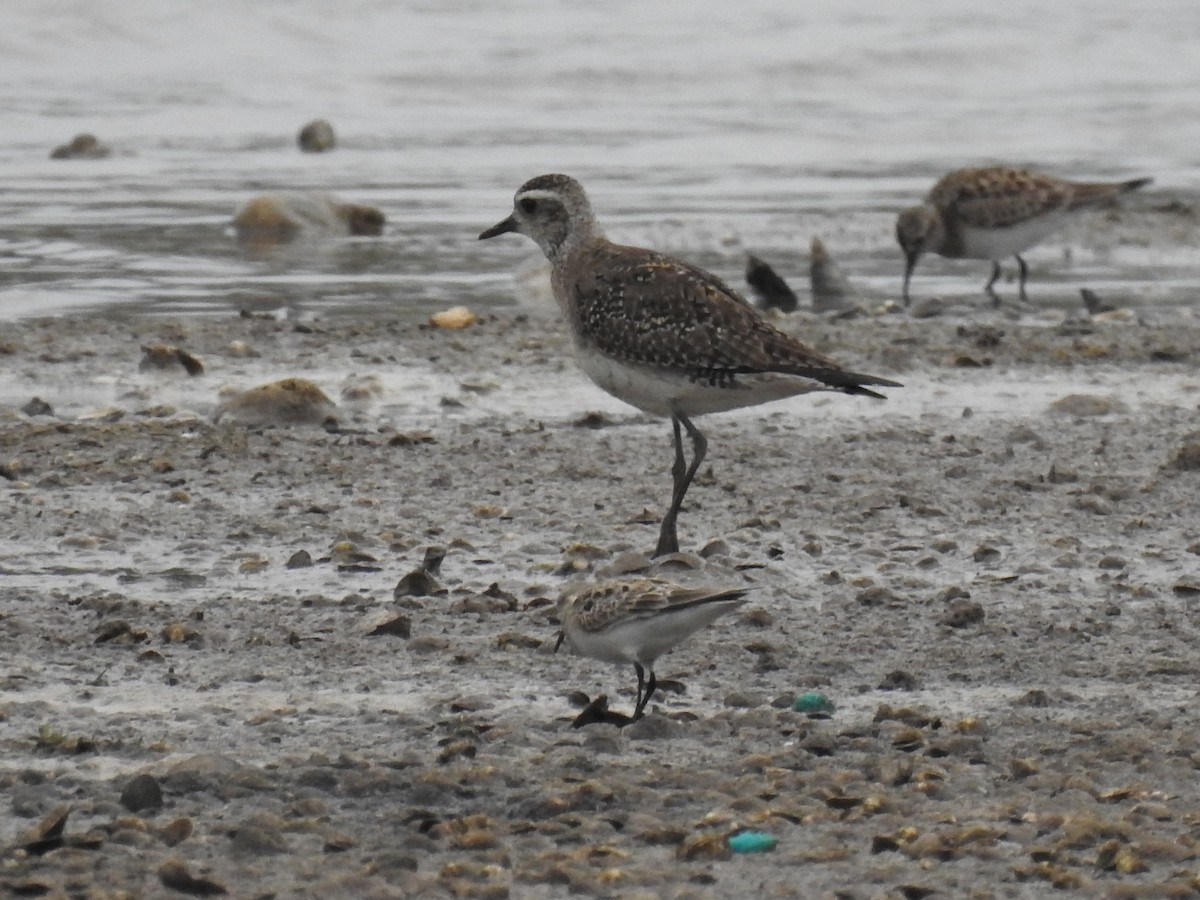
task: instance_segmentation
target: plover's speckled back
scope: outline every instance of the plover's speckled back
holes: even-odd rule
[[[909,302],[909,281],[921,254],[931,251],[947,258],[992,260],[994,268],[985,289],[997,306],[1000,301],[993,287],[1000,274],[999,260],[1014,255],[1019,265],[1019,296],[1026,301],[1027,266],[1020,254],[1060,228],[1075,213],[1150,183],[1152,178],[1140,178],[1122,182],[1076,182],[1007,167],[965,168],[951,172],[936,183],[923,204],[903,211],[897,219],[896,234],[906,260],[903,291],[905,305]]]
[[[633,720],[641,717],[657,686],[653,666],[658,657],[722,615],[744,604],[748,589],[716,589],[679,586],[659,579],[646,578],[627,581],[602,582],[567,591],[560,599],[558,607],[561,629],[559,645],[564,639],[581,655],[613,663],[633,663],[638,679]]]
[[[529,180],[516,193],[512,215],[481,234],[480,240],[515,231],[534,239],[552,264],[552,290],[569,324],[581,368],[604,390],[639,409],[672,419],[675,448],[673,500],[663,520],[655,555],[677,551],[676,518],[688,488],[706,452],[706,440],[691,422],[691,417],[771,401],[811,391],[827,390],[881,397],[865,385],[900,386],[891,380],[851,372],[765,322],[742,298],[715,276],[685,262],[645,249],[608,242],[596,222],[587,196],[577,180],[553,173]],[[695,451],[689,465],[685,458],[680,428],[687,430]]]

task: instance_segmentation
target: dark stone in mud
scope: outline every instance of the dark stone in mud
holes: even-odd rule
[[[913,691],[921,688],[921,682],[915,675],[903,670],[894,670],[886,675],[878,686],[878,690],[886,690]]]
[[[976,624],[983,623],[985,616],[985,611],[980,603],[967,599],[960,598],[951,601],[947,612],[940,620],[941,624],[955,628],[961,628]]]
[[[18,846],[31,856],[42,856],[63,846],[66,823],[71,810],[69,805],[61,805],[45,815],[40,822],[21,839]]]
[[[869,607],[877,607],[895,604],[898,599],[892,590],[886,587],[880,586],[874,586],[862,590],[856,597],[856,601],[861,605]]]
[[[288,845],[280,829],[276,826],[255,820],[244,823],[237,828],[232,835],[232,849],[236,854],[251,855],[270,855],[288,852]]]
[[[392,635],[407,639],[411,638],[411,619],[405,615],[397,615],[381,623],[368,632],[368,636]]]
[[[1048,694],[1044,690],[1035,688],[1028,691],[1014,702],[1014,706],[1024,706],[1038,708],[1043,708],[1051,705],[1051,700]]]
[[[786,282],[768,263],[752,254],[748,254],[745,275],[746,281],[762,309],[776,309],[786,313],[794,312],[798,307],[798,300],[794,292]]]
[[[399,599],[412,596],[420,597],[435,595],[447,592],[423,566],[408,573],[400,579],[393,591],[393,599]]]
[[[122,791],[120,797],[120,803],[128,810],[134,813],[150,809],[154,810],[161,809],[163,805],[163,794],[159,783],[152,775],[142,774],[132,778]]]
[[[326,768],[315,767],[304,770],[297,776],[296,783],[302,786],[313,787],[326,792],[333,793],[337,791],[339,784],[336,774]]]
[[[1169,464],[1170,468],[1180,471],[1188,472],[1200,470],[1200,436],[1192,434],[1187,442],[1182,444]]]
[[[286,563],[286,568],[290,569],[305,568],[313,565],[312,557],[307,550],[302,549],[293,553]]]
[[[29,401],[21,407],[21,411],[28,416],[32,417],[39,416],[53,416],[54,414],[52,407],[40,398],[35,396]]]
[[[187,866],[181,860],[168,860],[160,866],[158,873],[159,878],[163,885],[173,890],[195,896],[206,896],[223,895],[229,893],[223,885],[209,879],[192,875]]]

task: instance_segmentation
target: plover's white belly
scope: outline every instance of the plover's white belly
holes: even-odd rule
[[[705,380],[694,381],[686,375],[639,365],[622,363],[589,348],[577,346],[576,351],[580,367],[602,389],[621,400],[647,413],[668,417],[676,410],[690,417],[724,411],[785,398],[810,391],[826,389],[819,383],[799,377],[773,374],[736,376],[732,384],[714,385]]]
[[[1004,228],[979,228],[964,226],[962,230],[963,247],[962,258],[998,261],[1023,251],[1039,243],[1064,225],[1069,214],[1062,212],[1053,212]]]

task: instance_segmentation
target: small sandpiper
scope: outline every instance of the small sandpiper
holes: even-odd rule
[[[993,287],[1001,272],[999,260],[1014,255],[1019,267],[1019,297],[1027,302],[1025,286],[1029,269],[1020,254],[1062,227],[1072,215],[1152,182],[1146,177],[1122,182],[1076,182],[1008,167],[961,168],[946,175],[933,186],[924,203],[899,213],[895,230],[906,261],[903,288],[904,305],[909,305],[909,280],[922,253],[933,252],[947,258],[992,260],[992,274],[984,289],[998,307],[1000,300]]]
[[[661,527],[655,556],[679,551],[676,520],[687,491],[705,455],[708,444],[690,417],[768,402],[808,392],[826,390],[883,398],[865,385],[899,387],[895,381],[852,372],[765,322],[742,297],[713,275],[685,262],[645,249],[608,242],[595,220],[587,196],[579,182],[563,174],[548,174],[529,180],[516,193],[512,215],[479,235],[482,240],[513,231],[534,239],[550,262],[553,293],[568,322],[581,368],[601,389],[647,413],[671,418],[674,435],[673,494]],[[686,430],[694,448],[691,463],[685,459],[681,430]]]
[[[721,616],[743,605],[749,589],[714,589],[679,586],[659,579],[646,578],[629,581],[609,581],[567,591],[560,599],[558,606],[561,629],[555,650],[566,640],[579,654],[606,662],[634,664],[638,681],[633,721],[642,716],[657,686],[653,665],[660,656]]]

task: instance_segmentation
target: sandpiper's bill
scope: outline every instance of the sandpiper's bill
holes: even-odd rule
[[[1075,182],[1005,166],[957,169],[938,180],[922,204],[902,211],[897,218],[896,235],[905,257],[903,297],[906,306],[909,302],[909,281],[922,253],[933,252],[950,259],[977,259],[993,261],[993,270],[985,289],[997,307],[1000,300],[993,287],[1000,274],[999,260],[1014,255],[1019,267],[1019,297],[1026,302],[1027,265],[1020,254],[1058,230],[1074,214],[1150,183],[1153,179],[1144,177],[1121,182]]]
[[[705,455],[708,442],[690,420],[694,416],[749,406],[813,391],[827,390],[883,398],[865,386],[899,387],[888,379],[853,372],[765,322],[743,298],[712,274],[684,262],[647,249],[615,244],[604,238],[581,184],[566,175],[552,174],[532,178],[516,192],[512,215],[479,235],[482,240],[513,231],[534,239],[550,262],[553,293],[566,318],[581,367],[597,385],[619,399],[649,413],[670,418],[674,434],[673,494],[661,526],[655,556],[678,551],[676,521],[683,499]],[[681,430],[686,430],[694,447],[691,463],[685,459]]]
[[[679,586],[654,577],[625,581],[609,581],[569,590],[560,598],[558,609],[561,626],[559,645],[565,640],[581,655],[608,662],[634,664],[638,681],[633,720],[642,716],[657,686],[654,663],[660,656],[724,614],[742,606],[749,589],[716,589]]]

